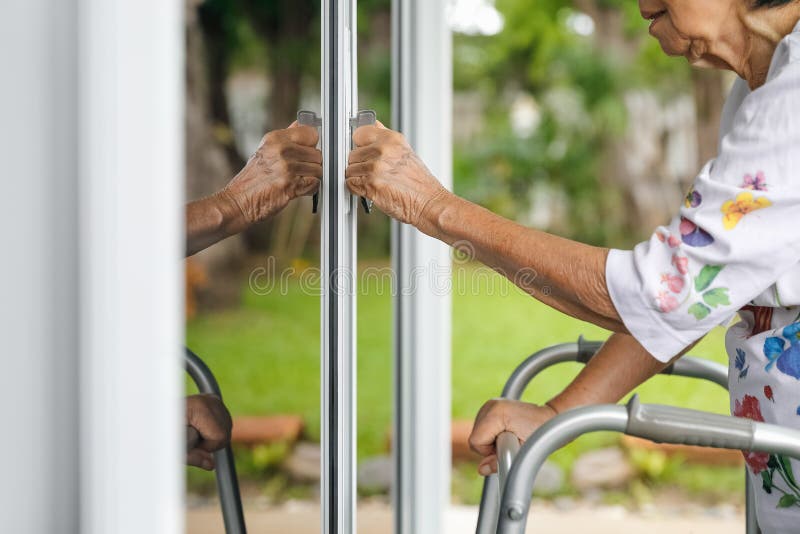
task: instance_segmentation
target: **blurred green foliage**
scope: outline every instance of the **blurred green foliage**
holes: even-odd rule
[[[506,216],[519,219],[530,207],[530,188],[540,182],[563,194],[567,201],[567,223],[555,230],[570,237],[595,244],[619,243],[630,232],[617,212],[625,209],[623,192],[612,178],[603,180],[605,158],[611,145],[626,131],[627,119],[623,98],[627,90],[645,88],[667,95],[687,89],[688,69],[683,62],[665,57],[655,41],[646,37],[647,22],[641,19],[636,3],[622,0],[599,0],[590,3],[601,17],[593,19],[594,32],[582,35],[573,28],[576,17],[587,17],[575,9],[574,2],[562,0],[497,0],[496,6],[506,20],[503,30],[496,36],[454,36],[454,85],[456,92],[478,92],[483,106],[484,126],[478,134],[455,145],[455,185],[457,192]],[[511,100],[518,94],[528,95],[539,106],[539,124],[529,136],[518,136],[511,124]],[[601,26],[606,20],[622,22],[623,35],[611,34]]]

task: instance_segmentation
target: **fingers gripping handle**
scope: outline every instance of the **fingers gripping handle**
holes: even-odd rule
[[[629,417],[626,433],[657,442],[703,446],[705,447],[750,450],[754,447],[754,422],[748,419],[713,414],[687,409],[657,405],[643,405],[635,394],[627,406]]]
[[[297,115],[297,121],[299,125],[316,128],[319,134],[322,124],[322,119],[315,113],[311,111],[299,111]],[[314,193],[313,200],[312,213],[318,213],[319,193]]]
[[[201,439],[199,432],[193,427],[187,425],[186,430],[186,447],[187,453],[197,447]]]
[[[366,126],[375,125],[377,122],[376,112],[369,110],[364,111],[359,111],[356,117],[350,120],[351,138],[354,131],[359,127]],[[315,128],[320,132],[322,125],[322,119],[315,113],[311,111],[299,111],[297,115],[297,121],[299,125],[308,126]],[[361,204],[367,214],[371,213],[372,201],[362,197]],[[313,194],[313,202],[312,213],[318,213],[319,193]]]

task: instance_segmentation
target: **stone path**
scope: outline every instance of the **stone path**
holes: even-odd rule
[[[612,506],[594,507],[580,505],[567,511],[551,505],[539,505],[529,523],[527,532],[539,534],[555,533],[560,534],[619,534],[636,533],[659,534],[744,534],[744,517],[740,510],[713,510],[705,513],[674,510],[652,511],[645,513],[632,513],[621,507]],[[248,530],[251,534],[319,534],[319,506],[310,503],[299,502],[286,504],[276,508],[249,504],[245,511]],[[358,534],[390,534],[392,522],[391,508],[382,502],[359,505],[358,520]],[[211,506],[190,507],[187,512],[187,534],[225,534],[218,508]],[[448,510],[446,534],[470,534],[474,532],[477,507],[454,506]]]

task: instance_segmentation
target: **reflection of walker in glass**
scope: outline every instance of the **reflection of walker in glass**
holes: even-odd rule
[[[313,127],[293,125],[288,129],[271,132],[264,136],[258,149],[245,166],[223,189],[208,197],[191,202],[186,207],[186,255],[190,256],[226,238],[243,231],[253,224],[271,217],[280,211],[293,199],[312,194],[318,189],[322,171],[322,155],[316,147],[319,136]],[[187,452],[187,463],[209,470],[215,468],[212,453],[225,447],[230,439],[231,423],[229,415],[214,390],[187,398],[187,425],[194,442]]]

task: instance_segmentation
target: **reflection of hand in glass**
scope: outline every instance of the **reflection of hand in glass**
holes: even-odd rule
[[[214,461],[212,453],[227,446],[230,440],[232,427],[231,417],[227,409],[218,397],[208,394],[200,394],[186,397],[186,423],[192,438],[191,443],[187,443],[187,464],[209,470],[214,469]]]
[[[290,128],[271,132],[264,136],[258,149],[243,168],[225,188],[211,196],[191,203],[187,207],[187,255],[191,255],[221,240],[244,230],[252,224],[266,219],[280,211],[293,199],[312,194],[318,189],[322,173],[322,154],[316,147],[319,135],[314,128],[293,124]]]

